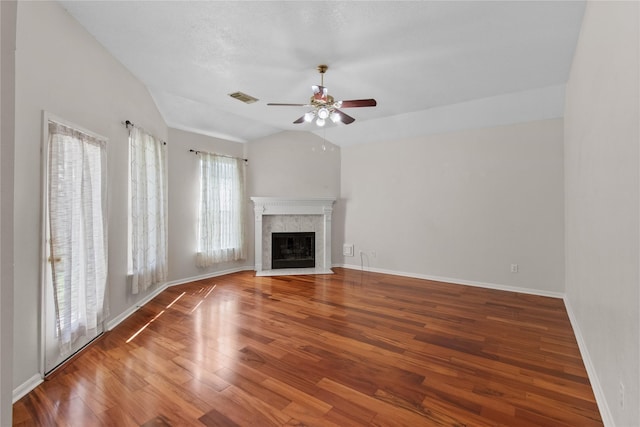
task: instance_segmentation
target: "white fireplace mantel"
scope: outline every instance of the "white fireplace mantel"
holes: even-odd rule
[[[335,198],[293,198],[271,197],[250,197],[254,204],[255,218],[255,270],[257,276],[304,274],[332,274],[331,267],[331,219]],[[264,265],[265,255],[265,237],[263,233],[263,216],[295,216],[298,215],[310,215],[319,216],[318,221],[321,225],[320,229],[299,231],[316,231],[316,242],[322,242],[319,253],[317,252],[315,268],[292,269],[280,269],[272,270],[270,265]]]

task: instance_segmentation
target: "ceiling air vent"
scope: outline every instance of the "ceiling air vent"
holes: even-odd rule
[[[228,95],[247,104],[253,103],[257,101],[258,101],[258,99],[244,93],[238,91],[238,92],[231,93]]]

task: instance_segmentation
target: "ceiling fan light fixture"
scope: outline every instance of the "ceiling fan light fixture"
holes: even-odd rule
[[[317,115],[318,117],[323,120],[328,118],[330,114],[329,110],[327,108],[323,107],[319,109],[318,108]]]
[[[318,127],[325,126],[327,120],[331,120],[334,124],[341,123],[347,125],[352,123],[356,120],[349,115],[340,110],[340,108],[371,107],[375,107],[377,103],[375,99],[366,99],[344,100],[335,101],[334,97],[328,94],[328,90],[324,85],[324,73],[328,70],[328,65],[319,65],[318,70],[321,76],[321,80],[320,85],[312,85],[313,94],[309,99],[308,104],[278,103],[269,103],[266,105],[275,106],[289,106],[304,107],[311,108],[302,116],[297,119],[292,123],[297,124],[305,122],[309,123],[314,121]]]

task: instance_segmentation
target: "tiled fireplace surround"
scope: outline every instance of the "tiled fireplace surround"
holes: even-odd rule
[[[255,270],[257,276],[289,275],[300,274],[332,274],[331,267],[331,218],[335,199],[327,198],[290,198],[268,197],[251,197],[254,204],[255,218]],[[316,264],[315,268],[284,269],[271,269],[271,232],[315,232],[315,252]]]

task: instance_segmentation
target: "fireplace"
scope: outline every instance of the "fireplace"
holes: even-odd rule
[[[272,233],[272,269],[297,268],[315,268],[315,232],[280,232],[276,233]]]
[[[332,274],[331,267],[331,217],[335,200],[331,198],[308,198],[250,197],[254,203],[255,221],[254,235],[255,265],[256,276],[267,276],[305,274]],[[310,249],[308,254],[314,257],[313,264],[309,263],[309,267],[276,266],[272,260],[275,245],[271,235],[275,233],[309,233],[313,235],[315,249]],[[309,258],[309,256],[297,254],[299,258]]]

